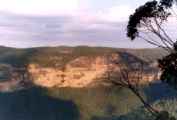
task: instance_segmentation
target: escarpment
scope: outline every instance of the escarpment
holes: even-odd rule
[[[113,54],[108,57],[106,56],[99,56],[92,58],[93,57],[83,56],[79,57],[69,62],[62,67],[64,68],[43,67],[40,66],[36,64],[30,64],[28,68],[30,75],[31,73],[33,83],[44,87],[89,87],[98,84],[104,84],[104,80],[107,79],[107,75],[110,74],[112,75],[110,77],[114,76],[113,80],[114,79],[118,78],[119,73],[123,66],[124,65],[115,63],[120,61],[120,56],[117,54]],[[153,71],[149,70],[144,71],[143,75],[142,84],[148,82],[150,82],[156,79],[156,74],[154,74],[154,69],[151,70]],[[133,70],[131,74],[132,76],[133,74]]]
[[[30,86],[31,84],[49,88],[54,87],[72,87],[76,88],[85,87],[90,87],[98,85],[112,85],[109,83],[109,79],[119,80],[120,71],[126,68],[131,70],[129,76],[133,77],[129,79],[137,79],[137,76],[135,76],[135,69],[139,69],[139,70],[143,67],[142,71],[142,75],[141,84],[145,84],[153,81],[158,79],[159,75],[159,71],[154,63],[148,63],[147,60],[149,53],[145,58],[144,56],[140,57],[125,51],[121,50],[119,51],[107,48],[95,48],[80,47],[76,48],[60,48],[62,49],[54,48],[50,48],[32,49],[24,51],[20,50],[16,57],[14,59],[14,55],[11,57],[9,53],[5,56],[0,59],[2,66],[0,66],[0,91],[4,90],[8,90]],[[151,61],[155,58],[151,57]],[[139,66],[140,63],[142,66]]]
[[[35,64],[30,64],[29,67],[29,72],[31,73],[33,80],[34,83],[38,85],[41,85],[45,87],[83,87],[87,86],[94,81],[99,78],[107,71],[107,67],[105,61],[105,59],[101,57],[97,57],[96,59],[92,59],[85,57],[81,57],[72,61],[65,65],[63,69],[59,69],[50,67],[41,67]]]

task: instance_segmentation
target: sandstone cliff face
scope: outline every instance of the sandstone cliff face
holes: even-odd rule
[[[162,57],[160,50],[152,50],[136,50],[128,49],[130,50],[122,49],[103,48],[91,47],[86,47],[81,46],[77,47],[61,47],[51,48],[34,48],[23,50],[18,49],[5,48],[1,49],[0,66],[0,91],[9,91],[15,89],[21,88],[26,88],[26,86],[34,85],[34,84],[45,87],[89,87],[95,85],[109,85],[106,80],[110,77],[115,80],[119,80],[119,76],[121,69],[128,67],[135,67],[137,66],[136,62],[139,61],[150,63],[160,57]],[[159,71],[150,69],[147,67],[147,72],[143,73],[141,80],[142,84],[155,80],[160,75],[153,74]],[[133,76],[136,81],[135,71],[131,71],[131,74],[128,76]],[[151,64],[149,67],[156,67],[156,64]],[[133,80],[133,78],[130,79]]]
[[[120,61],[120,56],[116,54],[112,54],[109,58],[109,60],[107,56],[87,57],[85,56],[79,57],[69,62],[61,69],[59,69],[51,67],[42,67],[36,64],[30,64],[28,68],[28,70],[32,78],[32,82],[37,85],[45,87],[89,87],[90,85],[94,85],[94,83],[102,83],[101,79],[107,79],[105,78],[108,72],[113,73],[116,75],[116,73],[120,71],[120,67],[124,67],[117,64],[116,65],[115,61]],[[142,84],[147,82],[151,82],[152,80],[156,79],[157,76],[151,72],[152,73],[143,73],[143,77]],[[130,75],[134,75],[133,71]]]
[[[93,82],[97,79],[101,77],[107,71],[107,67],[105,59],[102,57],[98,57],[95,59],[90,59],[86,57],[81,57],[72,61],[66,65],[64,69],[57,69],[48,67],[44,68],[39,66],[35,64],[30,64],[29,67],[29,71],[33,79],[33,82],[38,85],[40,85],[46,87],[83,87],[87,86]]]

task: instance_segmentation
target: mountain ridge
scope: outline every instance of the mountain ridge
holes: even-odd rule
[[[116,62],[120,62],[121,65],[126,64],[126,66],[133,67],[135,66],[135,63],[139,62],[143,63],[146,67],[146,71],[144,75],[149,79],[153,79],[153,70],[158,71],[154,63],[156,63],[156,60],[166,55],[164,51],[158,48],[156,49],[121,49],[102,47],[90,47],[86,46],[70,47],[62,46],[60,47],[42,47],[38,48],[18,49],[14,48],[0,47],[0,64],[9,66],[0,70],[1,74],[0,78],[3,78],[3,72],[6,73],[5,75],[10,77],[6,80],[14,81],[14,77],[18,81],[20,81],[16,83],[20,83],[23,81],[24,77],[22,73],[27,76],[28,73],[31,74],[30,78],[33,83],[40,86],[47,87],[86,87],[92,85],[101,79],[106,79],[102,76],[105,76],[109,70],[108,66],[111,66],[115,73],[120,67]],[[6,81],[5,79],[0,81]]]

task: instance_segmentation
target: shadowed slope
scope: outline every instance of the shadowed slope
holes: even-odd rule
[[[79,113],[77,108],[75,104],[71,101],[65,101],[48,97],[44,95],[41,89],[37,88],[32,88],[26,90],[18,91],[11,93],[0,93],[0,119],[3,120],[78,120],[79,118]]]

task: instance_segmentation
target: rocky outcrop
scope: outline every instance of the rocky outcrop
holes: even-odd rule
[[[30,75],[31,73],[33,83],[45,87],[88,87],[96,84],[93,83],[97,83],[102,84],[106,78],[109,71],[112,75],[113,73],[115,74],[114,79],[119,76],[116,76],[118,72],[120,73],[121,68],[122,70],[123,65],[118,64],[114,61],[120,61],[120,56],[117,54],[113,54],[110,56],[105,56],[89,57],[83,56],[75,59],[67,63],[64,67],[59,69],[51,67],[42,67],[36,64],[30,64],[28,68],[29,68]],[[141,84],[142,83],[150,82],[158,78],[157,77],[156,74],[153,73],[158,71],[149,71],[151,72],[147,72],[143,73],[143,80],[141,80]],[[132,71],[131,75],[132,75],[136,74]]]
[[[4,81],[0,82],[0,91],[8,91],[19,88],[25,87],[31,84],[31,83],[39,86],[51,88],[49,87],[89,87],[97,85],[110,85],[109,81],[106,80],[110,79],[119,80],[120,71],[128,67],[132,67],[136,68],[138,65],[138,61],[136,60],[132,60],[136,58],[131,57],[132,61],[131,59],[128,64],[123,62],[125,61],[119,54],[115,53],[112,53],[114,54],[95,56],[81,56],[71,60],[65,64],[61,67],[43,66],[40,65],[35,63],[31,63],[26,66],[27,67],[21,68],[17,68],[10,66],[4,66],[0,67],[3,70],[0,70],[0,76],[1,78],[5,72],[9,77]],[[142,78],[140,83],[145,84],[153,81],[158,79],[158,75],[156,74],[158,71],[150,66],[149,68],[146,64],[145,69],[143,69]],[[133,71],[129,72],[129,76],[132,81],[133,82],[137,80],[139,76],[136,71],[132,70]],[[130,62],[133,61],[132,63]]]
[[[40,85],[46,87],[83,87],[87,86],[99,78],[101,78],[103,74],[107,71],[107,67],[105,59],[102,57],[97,57],[96,59],[84,57],[80,57],[70,62],[62,69],[53,68],[49,67],[41,67],[35,64],[30,64],[29,67],[29,71],[33,79],[33,82],[38,85]]]
[[[0,91],[10,91],[14,89],[23,88],[27,86],[33,85],[37,85],[45,87],[88,87],[96,85],[111,85],[106,83],[109,78],[116,80],[119,80],[120,73],[121,69],[128,68],[133,69],[137,67],[139,63],[145,63],[145,68],[144,66],[141,82],[143,84],[156,80],[159,76],[157,68],[157,63],[152,63],[157,59],[163,56],[164,51],[153,49],[148,50],[140,49],[142,50],[126,49],[103,48],[97,47],[92,47],[81,46],[77,47],[54,47],[50,48],[46,47],[42,48],[18,49],[8,48],[1,48],[0,65]],[[129,75],[132,81],[136,80],[139,76],[136,76],[136,71],[132,70]]]

